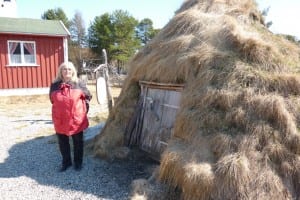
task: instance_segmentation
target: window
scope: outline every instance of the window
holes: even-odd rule
[[[35,65],[36,63],[36,53],[35,42],[23,41],[8,41],[9,66],[10,65]]]

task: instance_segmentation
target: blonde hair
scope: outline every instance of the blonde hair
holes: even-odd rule
[[[62,70],[65,68],[70,68],[72,72],[72,74],[71,81],[76,82],[78,82],[77,71],[73,63],[71,62],[64,62],[62,63],[61,63],[58,69],[58,72],[56,77],[54,81],[53,82],[63,81]]]

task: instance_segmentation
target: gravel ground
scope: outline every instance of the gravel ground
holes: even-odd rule
[[[110,162],[95,158],[87,153],[85,153],[83,161],[83,169],[79,172],[71,168],[64,172],[58,172],[60,165],[61,159],[57,144],[56,137],[53,133],[53,125],[51,119],[51,106],[48,102],[36,103],[32,104],[28,101],[26,104],[22,103],[14,104],[0,103],[0,182],[1,200],[43,200],[47,199],[64,200],[77,200],[81,199],[88,200],[101,199],[124,200],[129,198],[131,180],[142,178],[147,178],[150,174],[150,169],[156,166],[156,163],[143,155],[137,156],[132,156],[127,160],[121,160]],[[88,128],[87,132],[96,131],[102,126],[96,126]],[[96,106],[92,106],[89,116],[98,114],[95,112]]]

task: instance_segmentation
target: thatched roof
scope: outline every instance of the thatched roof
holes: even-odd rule
[[[111,114],[103,131],[95,140],[95,154],[104,157],[116,157],[123,145],[125,128],[132,115],[140,94],[138,80],[185,84],[174,128],[175,132],[162,156],[158,177],[160,181],[180,190],[184,199],[295,199],[300,197],[300,108],[299,104],[300,100],[300,50],[299,46],[271,33],[264,25],[255,2],[251,0],[186,0],[173,18],[152,41],[143,48],[130,62],[131,70],[126,80],[116,106]]]

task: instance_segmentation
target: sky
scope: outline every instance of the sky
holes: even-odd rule
[[[269,7],[269,11],[267,16],[266,18],[266,22],[268,21],[272,21],[273,23],[270,29],[273,33],[278,33],[287,34],[295,36],[299,39],[300,39],[300,27],[299,23],[300,15],[300,0],[259,0],[258,3],[261,9],[261,10],[265,9]]]
[[[174,16],[174,12],[181,6],[183,0],[83,0],[85,1],[77,0],[16,0],[17,2],[18,17],[36,18],[40,19],[42,14],[49,9],[54,9],[59,7],[63,9],[67,16],[69,20],[73,18],[76,11],[79,11],[82,15],[86,26],[89,26],[96,16],[100,16],[105,13],[112,13],[113,11],[121,9],[121,10],[128,11],[130,15],[139,20],[146,18],[150,18],[153,22],[154,28],[161,28]]]
[[[130,15],[139,20],[146,18],[150,18],[153,22],[154,28],[163,28],[174,15],[175,11],[179,9],[184,0],[87,0],[83,1],[79,0],[17,0],[17,13],[18,17],[35,18],[40,19],[42,14],[49,9],[62,8],[69,20],[73,18],[76,11],[80,12],[85,22],[87,28],[96,16],[100,16],[105,13],[111,13],[116,10],[120,9],[128,12]],[[265,22],[272,21],[273,23],[270,29],[273,33],[277,33],[293,35],[300,39],[300,27],[297,20],[300,19],[300,0],[257,0],[260,10],[270,8]]]

